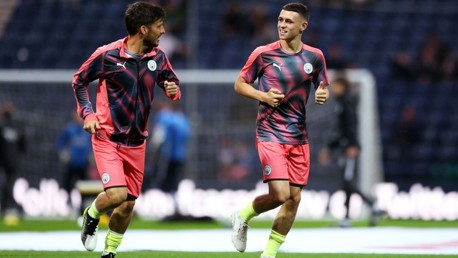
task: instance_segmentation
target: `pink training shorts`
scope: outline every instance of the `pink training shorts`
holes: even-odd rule
[[[144,176],[145,159],[146,149],[146,142],[138,146],[126,146],[110,141],[106,133],[102,129],[92,136],[92,143],[94,155],[98,172],[102,181],[104,189],[121,186],[127,187],[128,194],[137,198],[140,194]]]
[[[308,144],[298,145],[294,145],[282,144],[274,142],[257,142],[256,144],[262,167],[263,175],[263,181],[266,182],[272,180],[288,180],[291,184],[301,186],[307,186],[310,167],[310,152]]]

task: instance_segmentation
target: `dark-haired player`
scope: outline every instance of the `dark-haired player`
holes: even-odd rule
[[[306,106],[311,87],[315,87],[315,102],[321,105],[325,103],[329,95],[327,87],[329,83],[324,57],[321,50],[305,45],[301,40],[302,33],[307,28],[309,20],[309,9],[302,3],[290,3],[284,5],[278,17],[278,27],[279,40],[270,44],[258,47],[252,52],[235,83],[235,91],[243,96],[259,101],[259,106],[256,127],[256,143],[263,171],[263,181],[268,184],[268,193],[258,196],[245,207],[232,215],[232,241],[236,249],[241,252],[245,251],[246,246],[248,222],[254,217],[264,212],[280,207],[279,211],[274,220],[270,235],[261,257],[275,257],[286,236],[290,230],[295,219],[301,196],[301,190],[308,182],[310,163],[306,124]],[[255,89],[252,85],[257,80],[260,89]]]
[[[163,8],[146,2],[137,2],[128,6],[125,15],[125,20],[128,36],[97,49],[81,67],[74,76],[72,86],[74,90],[79,115],[84,119],[84,129],[92,134],[92,145],[98,171],[102,181],[104,190],[84,212],[81,239],[85,248],[91,251],[96,248],[97,238],[96,232],[100,216],[109,210],[113,210],[109,223],[109,228],[105,241],[105,246],[102,256],[107,258],[114,257],[132,217],[136,198],[139,196],[144,177],[145,149],[145,140],[148,135],[147,128],[149,114],[153,98],[153,89],[156,84],[162,88],[167,96],[173,100],[180,100],[179,81],[165,54],[158,46],[160,37],[165,33],[164,26],[165,12]],[[88,96],[88,84],[98,78],[96,113]]]

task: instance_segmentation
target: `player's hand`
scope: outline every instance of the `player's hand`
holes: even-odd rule
[[[282,94],[280,90],[273,88],[266,93],[266,98],[265,96],[264,102],[273,107],[277,107],[285,96],[286,95]]]
[[[164,84],[164,88],[166,92],[169,96],[173,97],[177,94],[178,90],[178,86],[174,83],[176,82],[171,82],[165,81]]]
[[[87,120],[89,121],[85,121],[84,124],[83,129],[90,133],[90,134],[94,134],[98,131],[96,130],[100,130],[101,128],[98,121],[96,120]]]
[[[325,85],[323,81],[321,81],[318,88],[316,89],[315,94],[315,102],[320,105],[324,104],[328,99],[329,97],[329,93],[328,89]]]

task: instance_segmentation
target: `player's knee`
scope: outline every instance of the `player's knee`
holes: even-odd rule
[[[118,207],[121,213],[122,213],[126,216],[128,216],[131,212],[132,214],[135,205],[135,201],[133,200],[129,200],[125,201]]]
[[[118,206],[122,204],[123,202],[127,200],[127,196],[128,196],[126,189],[122,188],[114,188],[106,191],[106,195],[108,198],[112,206]]]
[[[294,194],[296,195],[292,195],[290,199],[291,199],[292,203],[293,203],[298,206],[301,200],[301,194]]]
[[[288,192],[278,192],[274,194],[273,197],[274,202],[275,202],[279,205],[280,205],[286,202],[290,197],[290,193]]]

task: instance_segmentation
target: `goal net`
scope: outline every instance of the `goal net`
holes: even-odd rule
[[[246,99],[236,94],[232,88],[239,71],[233,70],[178,70],[177,73],[181,79],[183,95],[181,106],[192,122],[192,138],[189,145],[189,155],[186,166],[186,178],[193,180],[199,188],[213,188],[252,189],[261,177],[259,163],[255,146],[255,122],[257,110],[257,102]],[[65,168],[59,161],[55,147],[57,135],[71,119],[71,114],[76,106],[71,86],[74,71],[66,70],[1,70],[0,75],[0,103],[11,102],[15,105],[14,119],[26,131],[27,152],[18,159],[18,176],[26,179],[31,186],[37,186],[42,178],[53,178],[59,181]],[[347,70],[347,75],[353,86],[354,93],[359,95],[359,136],[362,147],[360,163],[361,174],[360,183],[363,191],[369,192],[374,184],[382,180],[381,147],[379,133],[375,81],[371,73],[366,70]],[[324,107],[316,105],[311,96],[308,106],[307,121],[311,146],[312,169],[309,188],[333,192],[340,189],[337,171],[331,167],[325,168],[318,166],[316,160],[317,153],[323,145],[335,118],[332,97]],[[154,188],[154,180],[148,180],[153,172],[151,162],[152,150],[148,147],[145,185]],[[95,97],[96,83],[89,86],[91,98]],[[163,94],[159,91],[154,98],[163,99]],[[151,128],[154,115],[154,109],[149,119]],[[331,81],[335,73],[330,71]]]

